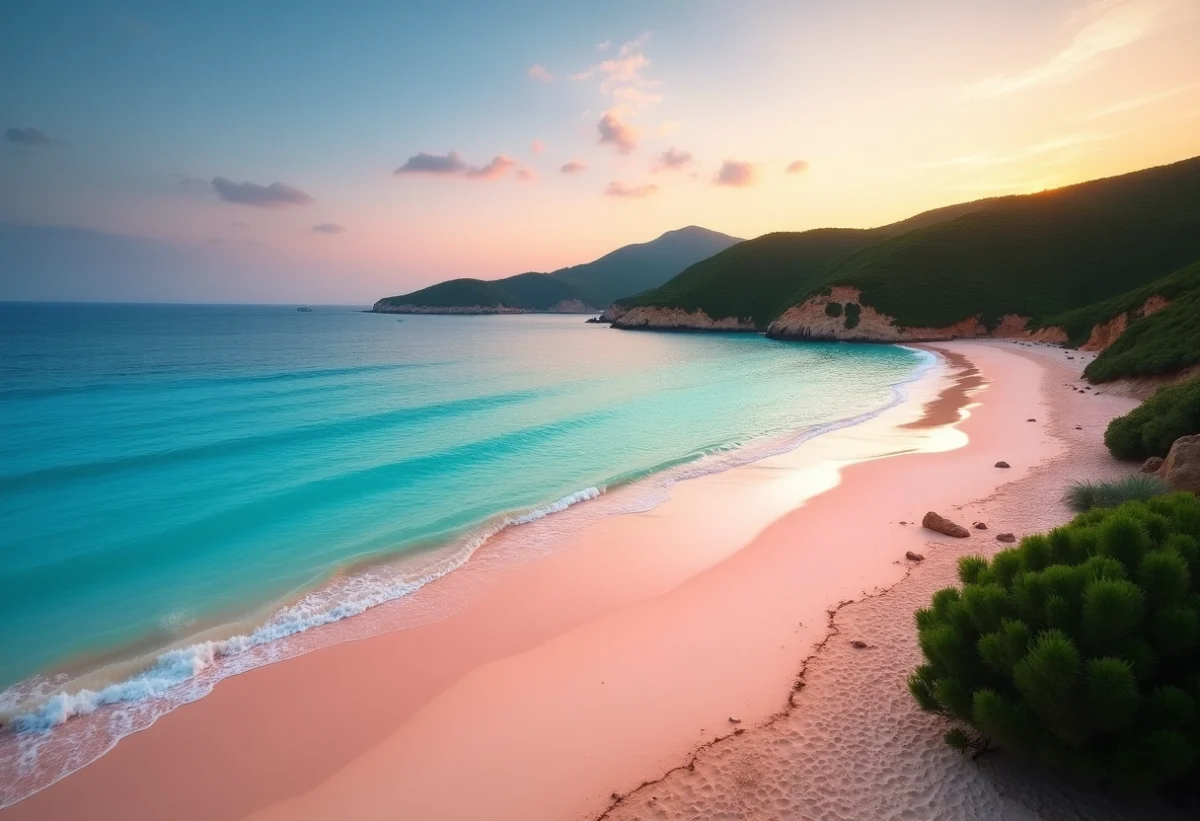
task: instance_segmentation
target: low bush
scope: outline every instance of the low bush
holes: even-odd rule
[[[825,314],[830,317],[836,318],[842,316],[843,310],[841,304],[836,302],[828,302],[825,307]]]
[[[1156,476],[1144,474],[1137,474],[1114,481],[1098,482],[1085,481],[1072,483],[1064,495],[1064,500],[1075,512],[1082,513],[1097,507],[1116,507],[1128,501],[1145,501],[1153,497],[1169,493],[1170,489],[1166,482]]]
[[[1166,456],[1175,440],[1183,436],[1200,433],[1200,379],[1195,379],[1176,385],[1162,388],[1152,397],[1129,413],[1113,420],[1107,428],[1104,439],[1111,453],[1119,459],[1143,460],[1151,456]]]
[[[859,304],[855,303],[847,303],[845,306],[845,329],[851,329],[856,328],[860,321],[861,308]]]
[[[956,747],[983,747],[990,744],[1088,778],[1132,789],[1148,789],[1170,784],[1195,787],[1200,774],[1200,500],[1194,494],[1178,493],[1108,509],[1094,509],[1048,534],[1032,535],[992,558],[964,557],[957,568],[962,587],[937,591],[930,606],[915,613],[924,662],[909,678],[909,690],[923,709],[946,716],[955,723],[945,740]]]

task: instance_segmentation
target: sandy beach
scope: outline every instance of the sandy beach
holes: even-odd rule
[[[1143,817],[1168,810],[1131,805],[1013,768],[1001,757],[973,762],[943,747],[938,721],[919,712],[903,685],[918,657],[911,612],[952,579],[959,556],[998,550],[997,532],[1036,533],[1071,518],[1060,498],[1067,481],[1130,472],[1107,455],[1100,438],[1107,422],[1137,401],[1098,390],[1077,390],[1079,365],[1057,348],[994,342],[953,342],[934,346],[943,362],[912,390],[910,400],[862,424],[828,433],[782,455],[675,485],[668,500],[648,511],[600,519],[542,558],[485,575],[480,569],[523,529],[506,530],[463,569],[423,588],[416,598],[445,605],[442,619],[414,618],[406,628],[335,645],[222,681],[207,698],[175,710],[95,762],[0,814],[4,819],[518,819],[530,821],[596,818],[1039,818],[1072,810],[1093,818]],[[918,526],[929,509],[962,523],[987,522],[968,539],[942,537]],[[396,607],[434,612],[417,600]],[[926,556],[919,564],[905,560],[907,550]]]

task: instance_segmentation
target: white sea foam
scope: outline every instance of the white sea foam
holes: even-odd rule
[[[452,555],[428,568],[420,577],[382,585],[369,585],[350,598],[332,602],[326,602],[319,591],[306,596],[297,603],[281,610],[264,624],[250,633],[218,640],[202,642],[162,653],[149,668],[127,679],[94,690],[85,688],[74,692],[60,692],[39,703],[21,708],[6,723],[23,732],[51,730],[75,716],[88,715],[105,706],[168,697],[184,683],[212,667],[216,662],[306,631],[360,614],[374,607],[410,594],[461,566],[489,539],[507,528],[533,522],[582,502],[597,498],[605,491],[599,487],[590,487],[566,496],[549,505],[504,518],[474,535]]]

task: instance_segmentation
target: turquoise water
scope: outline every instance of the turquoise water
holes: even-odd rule
[[[711,453],[878,410],[925,361],[920,353],[895,347],[778,343],[753,335],[684,335],[617,332],[572,316],[437,317],[369,315],[345,308],[316,308],[311,314],[280,307],[59,305],[0,304],[0,688],[74,660],[174,638],[318,583],[341,566],[464,538],[501,514],[537,509],[592,488],[599,490]]]

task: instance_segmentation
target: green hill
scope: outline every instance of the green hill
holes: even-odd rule
[[[518,311],[547,311],[569,302],[577,302],[576,309],[593,311],[602,309],[620,296],[658,286],[693,263],[742,241],[695,225],[665,233],[653,241],[625,246],[592,262],[547,273],[529,272],[491,281],[469,278],[450,280],[410,293],[378,300],[373,311],[386,312],[416,308],[467,312],[473,308]]]
[[[819,279],[835,262],[852,253],[892,236],[923,226],[937,223],[986,206],[991,199],[932,210],[891,225],[873,229],[824,228],[800,232],[777,232],[743,242],[693,265],[660,287],[618,300],[617,305],[624,308],[642,306],[685,309],[690,312],[700,310],[715,320],[730,317],[752,320],[757,327],[764,328],[786,307],[788,297]]]
[[[1108,299],[1148,283],[1200,257],[1200,157],[1170,165],[1032,195],[1008,197],[991,201],[982,209],[880,242],[846,257],[790,300],[794,304],[834,285],[860,288],[862,302],[893,318],[900,327],[944,327],[978,315],[990,326],[1006,313],[1034,318],[1036,325],[1046,325],[1054,315]]]
[[[772,234],[740,244],[696,264],[662,286],[616,302],[620,311],[640,307],[702,311],[715,321],[727,317],[750,318],[760,330],[793,306],[841,284],[861,290],[861,302],[892,318],[900,328],[945,327],[977,316],[990,326],[1007,313],[1031,318],[1035,327],[1057,323],[1057,318],[1085,306],[1093,306],[1154,281],[1200,257],[1200,157],[1181,162],[1035,194],[987,199],[933,210],[891,225],[868,230],[832,229]],[[1071,335],[1085,334],[1083,314],[1072,318]],[[771,333],[783,336],[797,334],[795,327],[773,328]]]
[[[1200,260],[1164,278],[1098,305],[1079,310],[1068,320],[1080,327],[1086,322],[1096,325],[1122,315],[1133,316],[1127,328],[1085,368],[1084,376],[1094,382],[1104,382],[1124,377],[1168,374],[1200,363]],[[1168,306],[1141,319],[1133,315],[1151,296],[1160,296],[1171,301]]]

